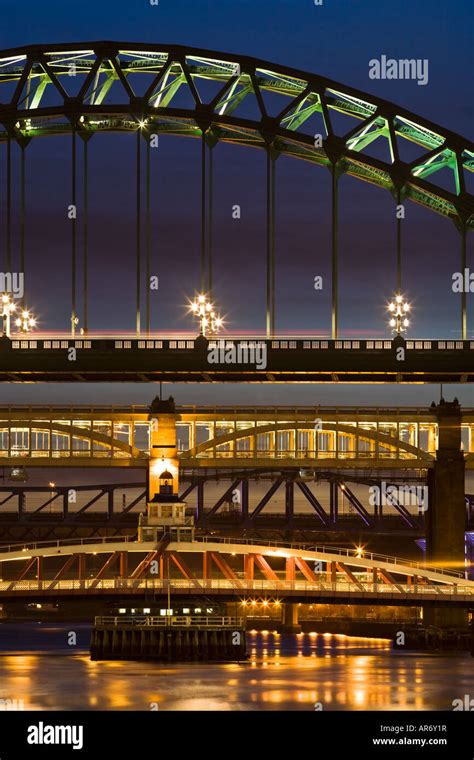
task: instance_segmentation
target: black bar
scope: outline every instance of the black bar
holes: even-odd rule
[[[135,708],[118,711],[102,709],[91,710],[85,693],[79,701],[85,705],[83,711],[35,711],[19,710],[0,713],[0,730],[2,737],[2,756],[7,760],[20,757],[44,758],[67,757],[95,758],[102,753],[123,760],[137,754],[137,737],[159,735],[165,750],[172,749],[176,741],[174,737],[183,736],[183,723],[187,736],[203,736],[214,733],[217,720],[221,736],[236,737],[243,732],[252,738],[252,755],[281,756],[282,737],[298,737],[298,752],[309,754],[314,751],[315,734],[319,746],[331,748],[330,755],[335,758],[358,756],[365,758],[448,758],[452,760],[472,760],[472,716],[470,711],[454,711],[449,708],[435,712],[407,710],[402,711],[376,710],[372,711],[339,709],[321,702],[294,702],[292,709],[269,709],[260,702],[257,706],[249,702],[249,709],[221,710],[211,707],[197,711],[167,710],[166,689],[162,688],[157,665],[147,665],[149,672],[157,672],[158,685],[154,691],[165,694],[163,704],[151,701],[150,694],[144,694],[143,699]],[[69,742],[63,746],[51,745],[44,737],[54,736],[57,725]],[[218,697],[223,706],[233,704],[225,690]],[[230,751],[230,759],[241,755],[240,747],[238,752]],[[50,701],[57,702],[53,690]]]

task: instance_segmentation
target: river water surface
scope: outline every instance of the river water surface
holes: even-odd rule
[[[466,694],[474,698],[474,658],[467,654],[439,655],[392,652],[389,640],[350,637],[330,634],[279,635],[273,632],[248,633],[249,661],[243,664],[170,664],[135,662],[91,662],[88,655],[89,627],[72,624],[0,624],[0,700],[14,700],[25,709],[43,710],[313,710],[451,710],[453,699],[463,699]],[[76,634],[77,644],[71,647],[67,642],[70,631]]]

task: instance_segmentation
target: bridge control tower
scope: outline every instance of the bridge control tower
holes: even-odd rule
[[[166,470],[171,473],[173,482],[173,492],[178,494],[179,476],[179,461],[177,455],[176,409],[174,399],[171,395],[166,401],[156,396],[149,407],[150,433],[150,459],[148,471],[148,495],[150,499],[158,492],[160,483],[160,475]]]
[[[146,513],[139,514],[138,540],[158,542],[167,535],[173,541],[192,541],[194,537],[194,517],[186,517],[186,503],[178,496],[179,478],[179,464],[177,454],[176,429],[176,413],[174,399],[163,400],[156,397],[150,407],[150,460],[148,472],[148,492]]]
[[[168,534],[171,541],[194,541],[194,517],[186,517],[185,511],[186,503],[180,498],[178,494],[173,492],[173,477],[171,473],[165,470],[159,477],[159,490],[147,504],[146,514],[141,513],[139,518],[138,537],[139,542],[158,542]]]

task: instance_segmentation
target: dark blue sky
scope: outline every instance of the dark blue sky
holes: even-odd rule
[[[471,139],[473,132],[473,6],[469,0],[392,2],[327,0],[317,7],[312,0],[160,0],[157,7],[144,0],[111,0],[72,2],[2,0],[1,49],[32,43],[114,40],[181,44],[249,55],[321,74],[392,101]],[[264,262],[264,155],[260,152],[218,145],[215,161],[216,181],[216,296],[231,325],[249,330],[263,328]],[[278,329],[321,332],[329,328],[329,287],[317,298],[311,285],[315,274],[329,275],[328,175],[324,170],[283,159],[278,162],[277,291]],[[133,327],[133,298],[128,284],[133,272],[133,151],[129,137],[100,136],[91,141],[91,269],[96,283],[91,289],[91,328],[115,327],[116,313],[107,306],[120,292],[120,327]],[[387,194],[345,177],[341,187],[341,329],[381,335],[385,330],[384,301],[393,293],[395,256],[391,197]],[[163,287],[154,303],[155,325],[188,327],[180,307],[194,286],[199,247],[198,146],[196,142],[172,139],[162,148],[154,168],[154,264]],[[67,288],[56,290],[54,301],[49,296],[54,283],[68,282],[68,227],[60,221],[68,181],[63,140],[38,140],[30,148],[28,253],[33,303],[45,327],[67,326]],[[451,223],[410,204],[404,234],[404,285],[415,307],[413,332],[425,336],[454,336],[459,327],[459,305],[450,288],[452,272],[458,268],[458,237]],[[270,396],[283,402],[381,400],[387,403],[426,403],[439,392],[428,388],[363,390],[274,388]],[[368,79],[368,61],[383,56],[429,59],[429,84],[420,87],[413,81],[380,81]],[[0,388],[3,401],[55,400],[60,389]],[[179,400],[219,400],[217,390],[190,388],[174,393]],[[113,392],[117,401],[149,399],[154,388],[122,388]],[[96,390],[68,387],[60,398],[92,399]],[[250,387],[241,392],[244,400],[269,401],[265,391]],[[231,225],[229,209],[236,202],[244,209],[239,227]],[[474,393],[468,390],[461,394],[465,403],[474,404]],[[109,398],[111,392],[102,387],[96,398]],[[227,401],[236,389],[224,391]],[[474,323],[470,314],[469,331],[473,333]],[[46,194],[43,179],[49,177]]]

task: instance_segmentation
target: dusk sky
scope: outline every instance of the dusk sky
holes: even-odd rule
[[[318,7],[313,0],[160,0],[156,7],[147,0],[85,0],[75,3],[2,0],[1,49],[30,44],[82,42],[106,40],[176,44],[246,55],[322,75],[395,103],[472,140],[473,132],[473,5],[467,0],[438,1],[414,0],[405,6],[366,0],[326,0]],[[330,174],[324,169],[282,156],[277,162],[276,290],[277,333],[327,335],[330,328]],[[262,151],[219,144],[215,150],[215,226],[214,231],[215,299],[231,331],[263,332],[265,324],[265,157]],[[134,140],[132,135],[95,135],[90,144],[90,330],[134,330]],[[199,287],[200,213],[199,141],[163,137],[152,164],[153,272],[159,276],[160,288],[152,300],[153,330],[195,330],[183,306]],[[395,290],[395,231],[394,200],[389,193],[344,176],[340,196],[340,333],[357,337],[389,337],[384,306]],[[69,137],[36,139],[28,148],[28,175],[26,275],[30,305],[38,315],[42,329],[68,329],[70,231],[64,210],[69,200]],[[412,337],[459,337],[459,298],[451,291],[452,273],[459,269],[460,251],[459,236],[453,223],[409,202],[403,230],[403,290],[413,305]],[[166,386],[180,403],[251,403],[424,405],[439,397],[439,386],[374,387],[338,386],[260,386]],[[0,387],[0,403],[86,402],[147,403],[157,391],[154,386],[5,386]],[[428,59],[429,79],[425,86],[409,81],[369,79],[369,60],[382,57]],[[457,395],[464,405],[474,405],[473,389],[445,388],[447,398]],[[468,335],[474,336],[472,294],[468,298]],[[15,151],[14,212],[18,203],[18,165]],[[323,276],[323,292],[314,291],[314,276]],[[232,220],[232,205],[241,205],[241,220]],[[2,224],[5,217],[5,191],[0,183]],[[469,241],[468,262],[474,268],[473,244]],[[5,150],[0,148],[2,176]]]

